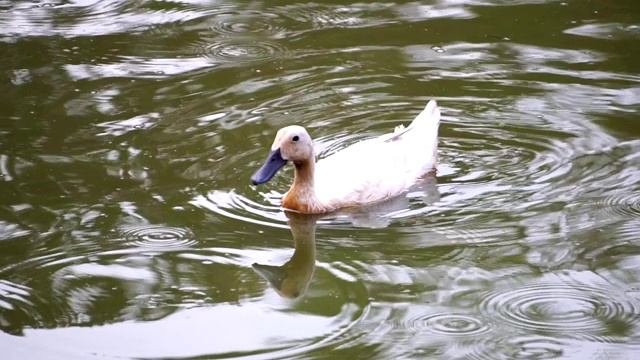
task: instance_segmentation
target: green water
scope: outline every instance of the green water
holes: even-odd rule
[[[637,0],[514,1],[498,0],[446,0],[415,2],[328,2],[177,0],[173,1],[63,0],[55,1],[0,1],[0,350],[2,359],[597,359],[636,359],[640,352],[640,5]],[[250,175],[261,165],[278,128],[292,124],[304,125],[315,140],[320,157],[410,122],[431,98],[437,98],[441,111],[438,176],[390,203],[353,214],[312,217],[285,213],[278,205],[294,173],[288,168],[262,187],[250,186]]]

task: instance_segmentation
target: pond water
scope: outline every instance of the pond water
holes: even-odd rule
[[[640,356],[640,5],[637,0],[439,0],[412,2],[149,0],[78,0],[22,1],[0,1],[1,106],[0,111],[0,344],[3,359],[322,359],[634,359]],[[294,173],[290,167],[259,188],[250,184],[250,177],[264,159],[277,129],[295,123],[307,127],[322,157],[354,143],[409,123],[431,98],[437,99],[442,111],[438,175],[394,201],[353,214],[313,217],[284,212],[278,204]]]

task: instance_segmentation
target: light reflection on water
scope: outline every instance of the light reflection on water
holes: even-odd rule
[[[639,352],[640,263],[637,240],[640,211],[639,132],[635,122],[640,103],[639,70],[634,53],[639,39],[634,0],[601,3],[548,1],[436,1],[429,3],[321,4],[200,1],[113,1],[0,1],[0,39],[8,104],[0,111],[0,344],[14,358],[218,358],[421,358],[468,359],[635,358]],[[438,98],[442,113],[438,175],[405,195],[377,207],[316,218],[284,213],[278,204],[293,175],[289,168],[264,187],[251,187],[248,182],[278,128],[294,123],[308,127],[321,157],[411,120],[430,98]]]

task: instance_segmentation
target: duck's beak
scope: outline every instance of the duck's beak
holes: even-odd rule
[[[251,180],[252,184],[255,185],[261,184],[266,182],[273,178],[273,177],[283,166],[287,164],[287,160],[283,159],[281,153],[280,148],[270,151],[270,152],[263,166],[259,169],[252,175]]]

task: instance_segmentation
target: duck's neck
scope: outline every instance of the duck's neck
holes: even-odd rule
[[[315,213],[326,212],[319,203],[315,192],[314,183],[315,159],[312,158],[304,161],[294,162],[295,168],[294,182],[282,200],[282,207],[304,213]]]

